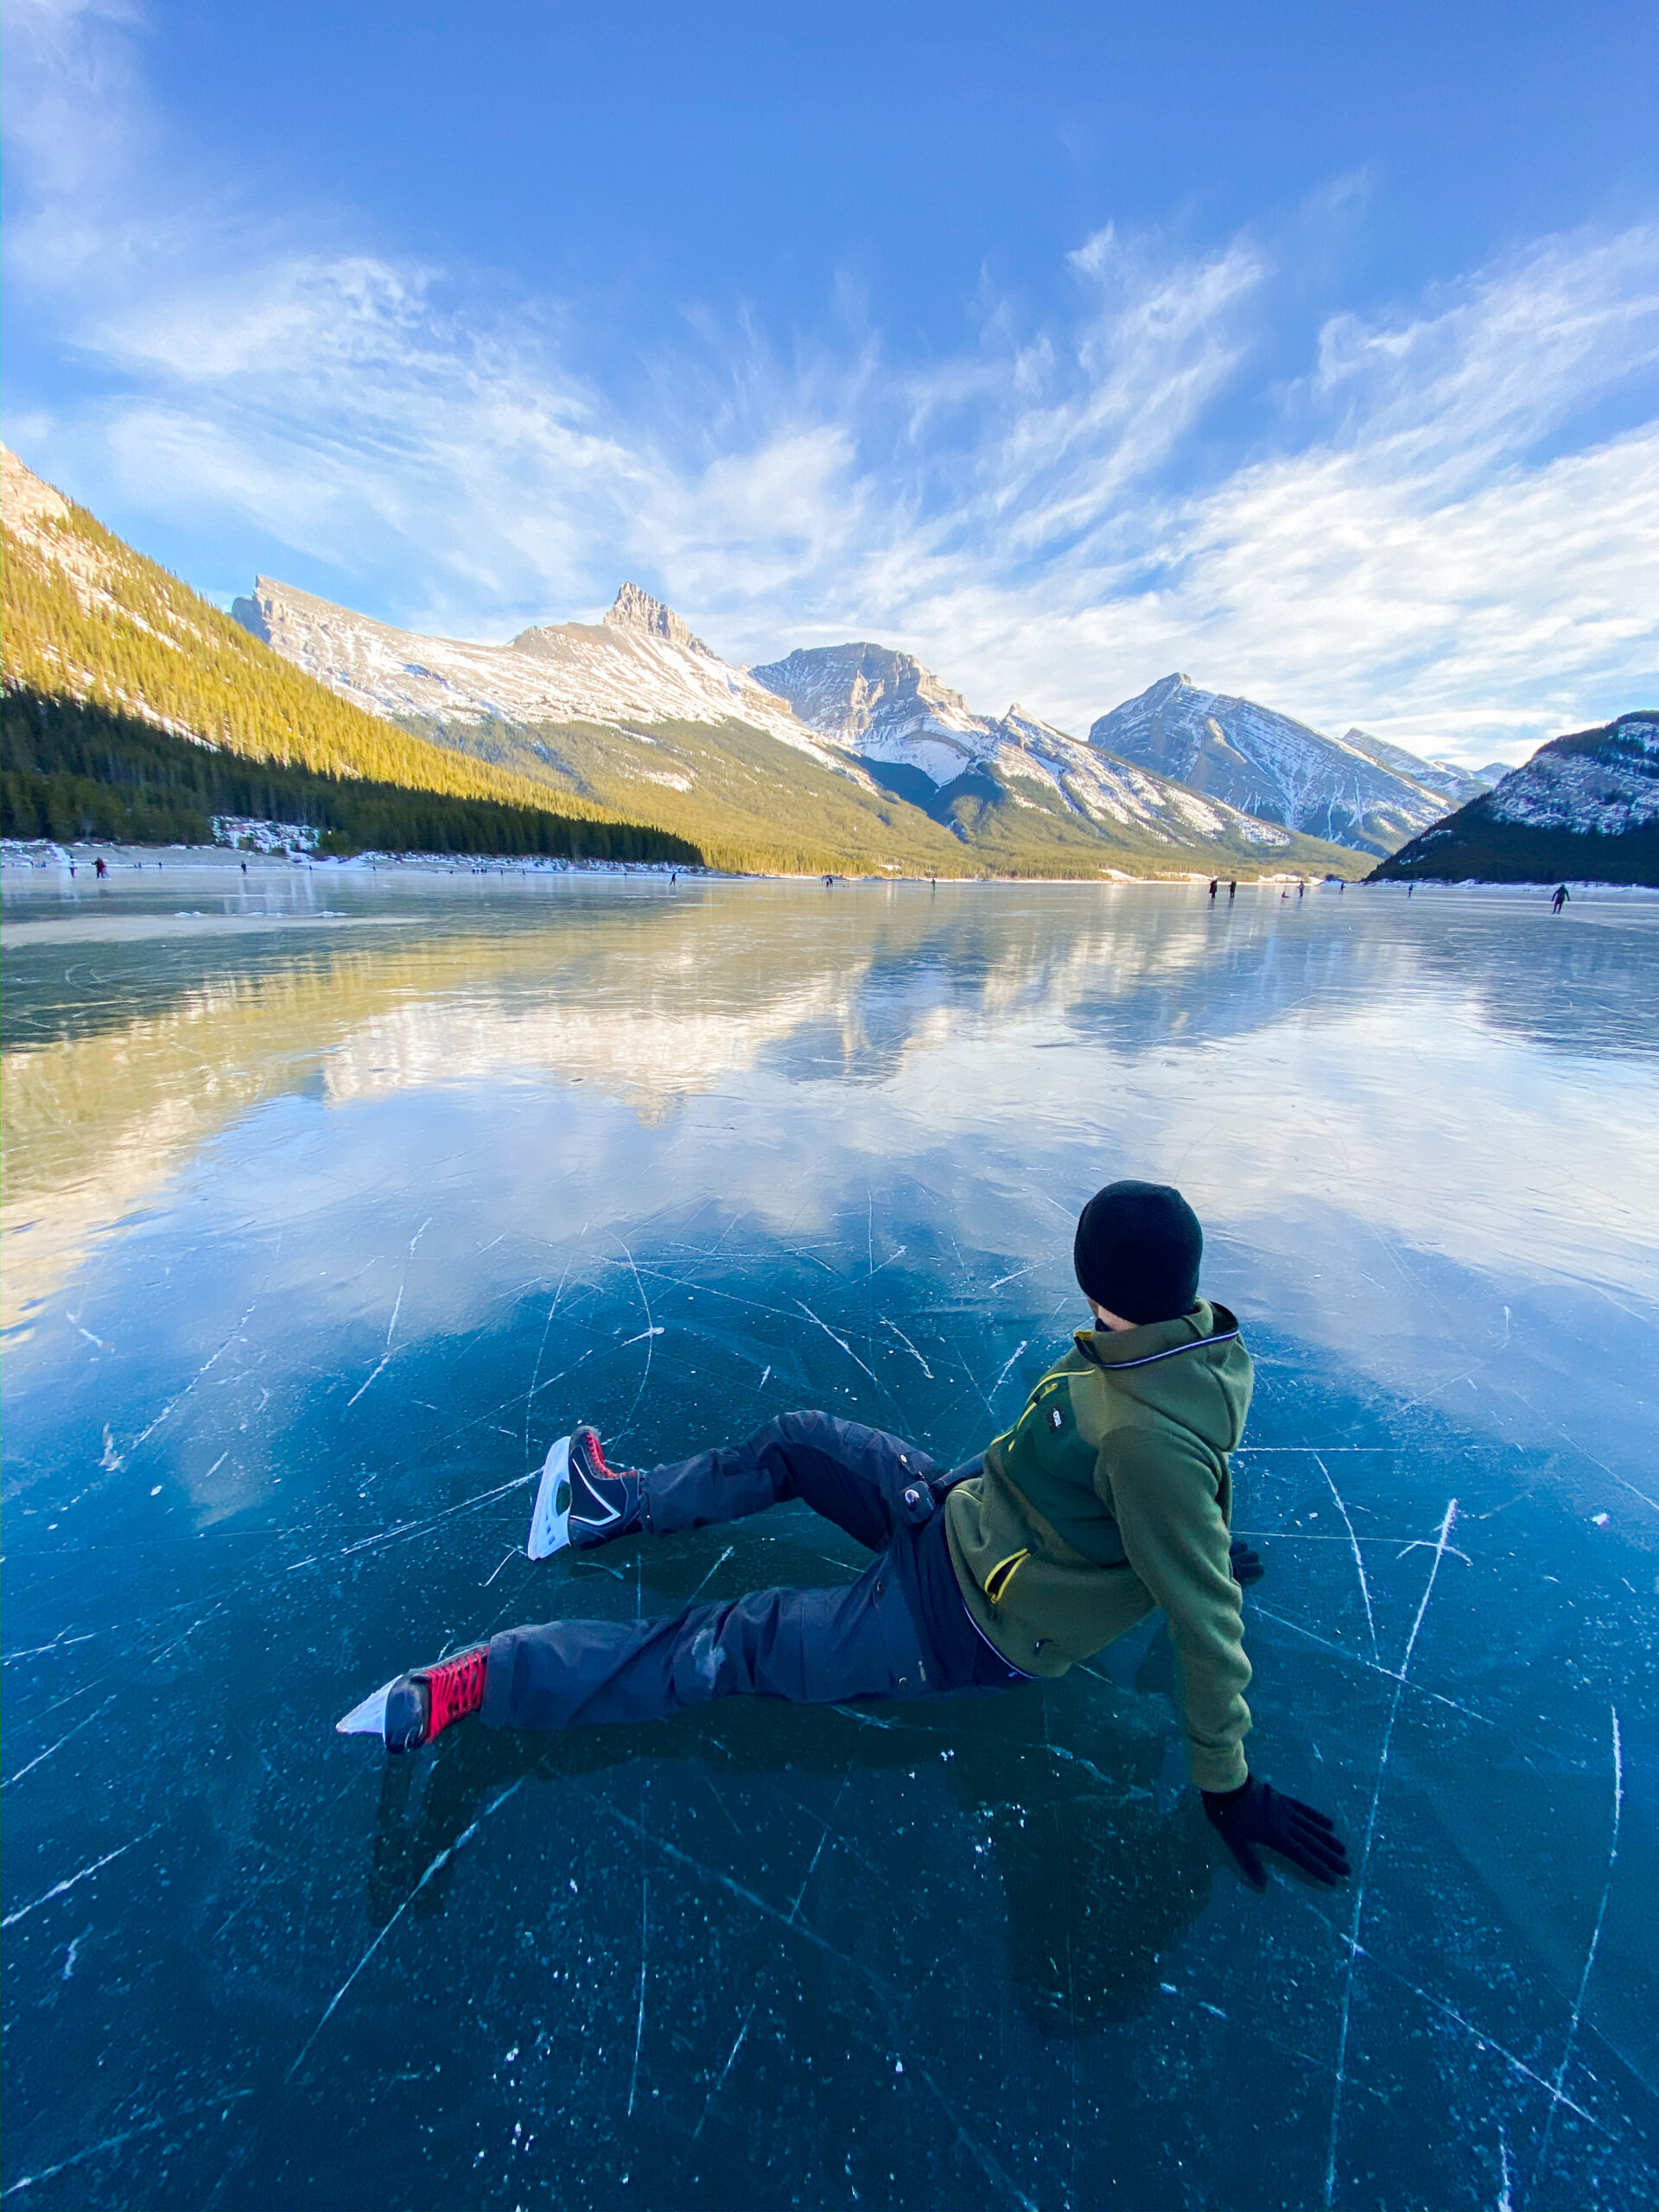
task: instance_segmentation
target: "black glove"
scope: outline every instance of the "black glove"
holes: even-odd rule
[[[1267,1887],[1267,1872],[1256,1847],[1262,1846],[1279,1853],[1319,1883],[1331,1886],[1351,1873],[1345,1849],[1329,1819],[1313,1807],[1274,1790],[1271,1786],[1252,1777],[1240,1789],[1226,1793],[1203,1792],[1205,1813],[1234,1856],[1247,1882],[1259,1891]]]
[[[1230,1557],[1233,1579],[1243,1587],[1247,1587],[1260,1580],[1266,1571],[1259,1554],[1245,1541],[1241,1539],[1233,1541],[1230,1548]]]

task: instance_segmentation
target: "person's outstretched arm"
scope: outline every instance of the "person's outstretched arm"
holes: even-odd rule
[[[1261,1848],[1274,1849],[1316,1880],[1331,1885],[1350,1872],[1344,1850],[1328,1817],[1249,1774],[1242,1745],[1252,1722],[1244,1695],[1252,1672],[1243,1648],[1242,1591],[1235,1574],[1230,1533],[1217,1494],[1214,1470],[1200,1450],[1136,1434],[1112,1452],[1103,1471],[1129,1563],[1166,1614],[1176,1650],[1189,1775],[1204,1796],[1205,1811],[1252,1888],[1267,1885]]]

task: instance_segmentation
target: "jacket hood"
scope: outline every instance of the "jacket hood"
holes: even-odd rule
[[[1236,1447],[1243,1432],[1253,1383],[1252,1363],[1240,1336],[1237,1319],[1227,1308],[1201,1300],[1184,1316],[1124,1331],[1082,1330],[1074,1338],[1081,1357],[1108,1372],[1114,1384],[1161,1416],[1185,1427],[1212,1450],[1227,1454]]]

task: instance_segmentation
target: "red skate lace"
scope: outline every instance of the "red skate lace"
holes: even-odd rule
[[[482,1705],[487,1662],[487,1647],[481,1647],[458,1656],[422,1673],[429,1686],[430,1709],[427,1734],[429,1741],[453,1721],[477,1712]]]
[[[606,1461],[600,1440],[596,1433],[589,1432],[587,1442],[587,1455],[595,1473],[602,1479],[616,1479],[615,1475]]]

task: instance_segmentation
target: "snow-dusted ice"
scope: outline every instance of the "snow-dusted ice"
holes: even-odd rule
[[[415,879],[253,868],[6,878],[4,1816],[7,2115],[0,2187],[31,2206],[766,2206],[1638,2207],[1659,2196],[1655,1649],[1659,1623],[1658,899],[1586,893],[1554,921],[1542,893],[1247,889],[1211,906],[1200,887],[798,887],[575,877]],[[899,1429],[951,1462],[1007,1424],[1080,1314],[1068,1260],[1077,1204],[1123,1172],[1178,1181],[1207,1224],[1206,1288],[1239,1311],[1258,1364],[1237,1518],[1268,1567],[1246,1603],[1260,1770],[1337,1815],[1357,1869],[1345,1890],[1242,1887],[1182,1782],[1168,1642],[1153,1625],[1060,1683],[996,1697],[822,1711],[732,1701],[660,1726],[514,1739],[467,1724],[397,1766],[333,1724],[394,1673],[521,1619],[635,1612],[854,1569],[855,1548],[800,1507],[681,1537],[530,1560],[525,1530],[549,1445],[588,1419],[619,1459],[662,1457],[813,1403]]]

